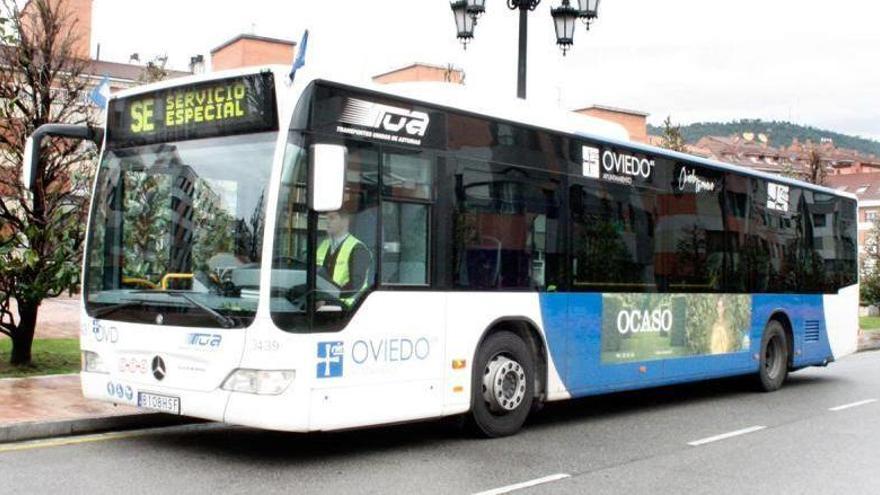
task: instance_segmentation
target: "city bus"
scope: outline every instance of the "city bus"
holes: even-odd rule
[[[510,100],[499,104],[450,85],[373,86],[304,76],[291,82],[285,67],[262,67],[169,80],[120,92],[109,99],[104,129],[50,125],[32,135],[26,155],[25,181],[31,185],[41,144],[48,135],[91,140],[100,145],[82,272],[82,391],[90,399],[259,428],[300,432],[335,430],[448,416],[463,416],[479,436],[496,437],[517,433],[530,413],[550,401],[739,375],[752,375],[757,390],[776,391],[792,370],[829,364],[857,349],[857,199],[848,193],[629,141],[623,128]]]

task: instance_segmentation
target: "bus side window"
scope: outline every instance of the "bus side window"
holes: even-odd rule
[[[583,184],[573,184],[569,191],[570,204],[571,258],[572,290],[576,291],[635,292],[652,292],[656,290],[654,260],[655,256],[662,259],[663,253],[655,253],[654,240],[654,193],[641,188],[596,182],[587,182]]]
[[[461,159],[456,174],[456,201],[453,232],[454,254],[454,282],[456,287],[472,289],[509,289],[556,290],[563,279],[559,221],[559,179],[554,176],[529,169]]]
[[[723,213],[723,199],[724,175],[715,170],[685,162],[669,162],[664,160],[669,170],[674,170],[670,187],[661,198],[658,210],[656,253],[658,279],[662,273],[663,287],[672,292],[708,293],[721,291],[724,286],[724,268],[727,264],[727,254],[725,250],[725,219]]]
[[[429,218],[428,205],[409,203],[385,201],[382,206],[383,224],[382,255],[382,282],[386,284],[415,285],[427,285],[428,259],[428,226]]]
[[[382,214],[381,265],[381,283],[392,285],[410,285],[423,286],[428,284],[428,265],[429,259],[428,236],[430,217],[430,203],[433,198],[434,159],[429,153],[406,151],[383,152],[382,167],[382,189],[383,195]]]

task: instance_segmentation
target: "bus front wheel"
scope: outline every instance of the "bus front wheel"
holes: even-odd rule
[[[766,327],[762,339],[760,354],[760,364],[757,383],[760,390],[771,392],[779,389],[783,384],[788,374],[789,348],[787,336],[782,324],[775,320],[771,320]]]
[[[474,362],[472,388],[471,411],[469,421],[472,431],[481,436],[491,438],[512,435],[520,429],[530,412],[534,396],[535,369],[534,358],[526,343],[516,334],[505,330],[489,335],[481,346]]]

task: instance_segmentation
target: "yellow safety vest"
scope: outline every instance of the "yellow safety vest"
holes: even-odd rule
[[[332,282],[336,285],[341,288],[347,285],[350,281],[350,272],[349,263],[352,251],[359,245],[363,245],[363,243],[353,236],[349,234],[340,247],[335,261],[335,265],[332,269]],[[326,258],[330,251],[331,245],[330,239],[324,239],[320,244],[318,248],[316,261],[318,266],[323,266]],[[353,306],[357,299],[357,294],[352,296],[340,299],[349,307]],[[365,290],[369,284],[369,273],[368,273],[361,288],[357,289],[359,293]]]

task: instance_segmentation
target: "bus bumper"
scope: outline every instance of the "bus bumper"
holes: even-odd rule
[[[135,407],[139,407],[138,399],[141,394],[148,394],[177,399],[178,411],[163,411],[168,413],[194,417],[216,421],[223,421],[223,415],[230,393],[219,389],[208,392],[197,392],[166,387],[141,385],[117,376],[106,374],[81,372],[82,391],[85,398]],[[140,408],[144,412],[152,410]]]
[[[145,412],[156,410],[139,407],[138,398],[144,394],[176,399],[177,410],[164,412],[203,419],[265,429],[299,432],[308,431],[308,394],[302,399],[298,399],[299,389],[294,382],[283,394],[273,396],[231,392],[220,389],[204,392],[179,389],[169,387],[141,385],[110,374],[81,372],[82,391],[85,398],[99,401],[136,407]]]

